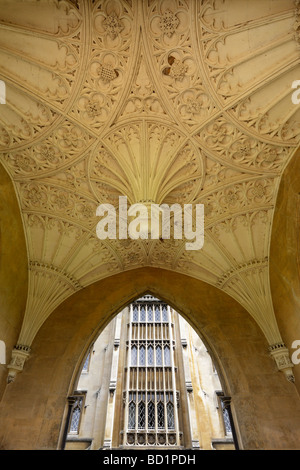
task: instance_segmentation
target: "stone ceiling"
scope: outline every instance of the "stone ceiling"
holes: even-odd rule
[[[78,290],[108,276],[142,266],[160,267],[192,276],[223,290],[243,305],[259,324],[270,344],[282,342],[273,310],[269,279],[269,250],[274,209],[281,175],[298,147],[300,138],[300,108],[291,103],[292,81],[300,79],[298,13],[293,0],[72,0],[0,0],[0,78],[6,83],[6,105],[0,105],[0,160],[12,179],[19,202],[27,244],[29,268],[28,299],[19,344],[30,346],[42,323],[61,302]],[[130,205],[139,201],[152,201],[156,203],[205,204],[205,232],[203,249],[196,251],[185,251],[185,240],[99,240],[96,235],[96,207],[102,203],[118,204],[118,196],[127,196]]]

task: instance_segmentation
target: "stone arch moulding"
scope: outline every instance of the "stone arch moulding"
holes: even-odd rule
[[[277,200],[274,213],[271,242],[270,247],[270,282],[275,315],[283,340],[293,354],[292,346],[294,341],[300,339],[300,319],[299,315],[300,303],[300,188],[300,149],[298,149],[293,158],[286,167],[282,177],[278,192]],[[295,383],[300,393],[300,365],[296,364],[293,370],[295,378]]]
[[[212,286],[184,275],[156,268],[141,268],[112,276],[89,286],[70,297],[53,312],[42,326],[32,344],[32,353],[25,366],[23,373],[18,375],[13,385],[7,385],[0,410],[1,429],[0,434],[0,448],[42,450],[60,448],[59,437],[65,423],[63,416],[67,398],[72,389],[83,352],[91,341],[121,309],[143,293],[151,292],[177,309],[207,341],[214,353],[225,381],[225,390],[232,398],[232,409],[237,427],[240,449],[268,449],[297,448],[300,436],[300,412],[299,399],[296,388],[277,369],[268,352],[268,343],[255,321],[234,299]],[[284,432],[285,440],[275,438]],[[276,433],[270,433],[270,429],[276,429]]]
[[[28,284],[28,261],[24,231],[19,205],[12,181],[0,162],[0,340],[4,340],[6,353],[5,361],[0,362],[0,400],[5,387],[7,372],[7,367],[3,362],[8,363],[12,349],[17,342],[19,333],[22,325],[26,303]]]

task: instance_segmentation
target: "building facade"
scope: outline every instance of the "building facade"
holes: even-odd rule
[[[165,303],[151,296],[144,296],[131,304],[115,317],[94,343],[85,359],[73,398],[72,411],[70,415],[66,449],[105,449],[128,448],[143,449],[148,448],[171,447],[177,449],[233,449],[234,445],[229,412],[224,406],[225,401],[216,369],[202,341],[188,323],[174,310]]]

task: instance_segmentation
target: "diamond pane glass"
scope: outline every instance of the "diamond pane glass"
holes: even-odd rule
[[[167,307],[163,307],[162,311],[162,315],[163,321],[168,321],[168,314]]]
[[[140,402],[138,406],[138,428],[140,429],[144,429],[145,427],[145,404],[144,402]]]
[[[87,372],[89,367],[90,353],[89,353],[84,363],[82,370],[83,372]]]
[[[159,429],[163,429],[164,427],[164,406],[162,402],[159,402],[157,406],[157,411],[158,427]]]
[[[146,320],[146,311],[144,306],[142,306],[140,310],[140,320],[141,322],[145,322]]]
[[[159,345],[156,349],[156,365],[162,365],[162,350],[160,346]]]
[[[131,402],[129,405],[128,423],[128,428],[131,429],[135,429],[135,422],[136,406],[134,402]]]
[[[172,403],[168,402],[167,407],[167,419],[168,429],[173,429],[175,428],[174,415],[174,407]]]
[[[148,349],[148,365],[152,366],[153,364],[154,366],[154,350],[152,346],[149,346]]]
[[[138,321],[138,309],[136,305],[133,309],[133,321],[136,322]]]
[[[159,322],[160,320],[160,307],[157,306],[155,309],[155,321]]]
[[[148,309],[148,321],[151,322],[153,321],[153,311],[152,306],[149,306]]]
[[[155,406],[153,402],[152,401],[148,403],[148,429],[154,429],[155,427]]]
[[[136,366],[137,364],[137,347],[135,346],[134,345],[131,349],[131,364],[132,366]]]
[[[145,347],[143,346],[140,347],[139,364],[142,366],[144,366],[146,361],[146,356]]]
[[[170,366],[171,364],[170,352],[170,348],[167,346],[165,346],[164,349],[164,358],[165,366]]]
[[[79,423],[80,419],[82,402],[82,398],[81,398],[79,399],[78,399],[73,409],[72,418],[70,427],[70,431],[73,432],[78,432],[79,427]]]
[[[223,416],[225,428],[225,433],[227,434],[231,434],[232,432],[230,421],[228,410],[224,408],[223,411]]]

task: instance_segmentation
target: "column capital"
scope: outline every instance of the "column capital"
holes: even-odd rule
[[[220,398],[223,404],[224,409],[229,409],[230,407],[231,401],[231,397],[225,396],[220,396]]]
[[[7,381],[9,383],[13,382],[17,374],[22,371],[26,360],[27,360],[30,354],[31,349],[28,345],[17,344],[13,349],[10,364],[7,365],[8,370],[8,374]]]
[[[280,343],[276,343],[269,346],[269,350],[270,354],[273,358],[275,360],[278,370],[283,372],[285,375],[288,381],[293,382],[295,382],[295,378],[292,369],[294,366],[290,359],[289,354],[289,352],[287,348],[283,342],[278,342]]]
[[[77,399],[75,396],[68,396],[67,399],[68,403],[70,407],[74,405]]]

